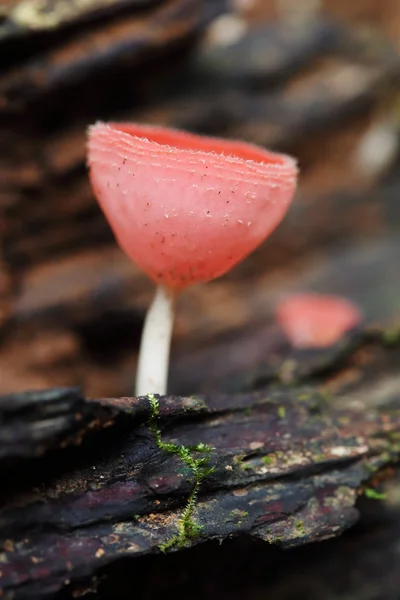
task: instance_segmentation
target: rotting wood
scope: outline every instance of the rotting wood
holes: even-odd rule
[[[291,358],[300,368],[296,381],[282,383],[282,365],[271,374],[269,383],[256,392],[189,397],[160,397],[158,414],[153,413],[149,397],[85,401],[76,390],[61,390],[4,397],[0,400],[2,461],[2,485],[0,517],[0,535],[3,547],[0,581],[7,598],[50,597],[67,582],[84,581],[115,560],[194,545],[209,539],[221,539],[245,533],[287,548],[338,535],[357,521],[356,499],[363,489],[384,477],[386,468],[399,460],[400,401],[397,370],[400,345],[386,345],[383,332],[357,332],[326,356],[324,371],[313,353],[299,352]],[[168,444],[181,446],[213,470],[201,484],[190,517],[194,526],[191,536],[176,538],[184,508],[196,481],[192,469],[177,453],[168,450]],[[159,426],[163,447],[159,447],[150,422]],[[214,448],[211,452],[201,452],[206,445]],[[349,381],[348,371],[357,372]]]

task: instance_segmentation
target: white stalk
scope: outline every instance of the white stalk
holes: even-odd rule
[[[167,387],[170,349],[174,318],[176,294],[160,285],[156,288],[156,293],[146,315],[141,341],[137,370],[135,395],[139,396],[154,393],[162,395],[167,394]]]

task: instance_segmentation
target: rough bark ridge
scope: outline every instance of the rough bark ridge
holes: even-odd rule
[[[84,581],[117,559],[175,550],[215,538],[220,539],[246,533],[286,548],[336,536],[355,523],[359,515],[354,503],[362,490],[373,496],[372,488],[385,476],[388,466],[397,461],[400,450],[400,396],[396,381],[396,369],[400,356],[395,336],[377,332],[353,332],[336,347],[326,351],[322,361],[320,353],[298,351],[275,365],[259,391],[232,395],[223,394],[198,397],[127,398],[87,401],[75,389],[60,389],[2,397],[0,403],[0,436],[2,481],[0,531],[3,552],[0,556],[2,591],[6,598],[49,598],[62,587]]]

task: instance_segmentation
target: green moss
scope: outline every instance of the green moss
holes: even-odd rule
[[[263,456],[261,459],[263,463],[267,466],[271,465],[273,462],[273,458],[271,456],[267,455],[268,456]]]
[[[245,463],[241,465],[242,469],[246,471],[252,470],[253,468],[253,466],[252,465],[248,463]]]
[[[196,457],[196,453],[208,454],[214,449],[204,443],[200,443],[195,446],[187,446],[171,443],[167,443],[162,440],[161,433],[157,425],[159,414],[159,400],[152,394],[147,394],[150,404],[150,417],[148,423],[148,427],[156,442],[158,448],[165,451],[178,456],[182,461],[191,471],[193,475],[194,481],[193,487],[182,515],[178,523],[178,534],[168,541],[160,545],[160,549],[164,552],[175,546],[182,547],[191,539],[197,536],[201,532],[202,526],[196,523],[193,518],[193,515],[198,494],[202,481],[213,472],[214,468],[209,466],[209,457]]]
[[[243,524],[245,517],[246,519],[249,515],[248,511],[243,510],[239,509],[233,509],[230,513],[230,517],[235,520],[235,526],[240,526]]]
[[[387,497],[386,493],[381,493],[372,488],[366,488],[364,491],[365,496],[370,499],[379,500],[385,500]]]
[[[286,416],[286,410],[284,406],[279,406],[278,409],[278,414],[281,419],[284,419]]]
[[[390,463],[393,459],[394,458],[392,454],[390,452],[386,451],[387,452],[382,452],[379,457],[381,462],[388,463]]]
[[[324,453],[320,452],[316,452],[314,456],[313,457],[313,462],[316,463],[320,463],[325,461],[326,460],[326,456]]]
[[[305,534],[305,530],[304,526],[303,521],[297,521],[295,525],[296,528],[299,533],[303,535]]]
[[[252,411],[251,407],[247,407],[244,412],[245,412],[246,417],[247,416],[251,416]]]
[[[400,342],[400,328],[394,328],[392,329],[388,329],[382,332],[382,339],[383,343],[389,346],[395,345]]]
[[[379,467],[369,462],[366,462],[364,465],[365,468],[368,472],[373,473],[377,471]]]
[[[243,517],[247,517],[249,513],[247,511],[236,508],[231,511],[230,514],[231,517],[238,517],[236,516]]]
[[[277,536],[274,538],[272,538],[271,543],[275,543],[278,544],[282,542],[282,538],[281,536]]]
[[[302,393],[298,395],[297,399],[302,402],[306,402],[310,400],[312,397],[311,393]]]

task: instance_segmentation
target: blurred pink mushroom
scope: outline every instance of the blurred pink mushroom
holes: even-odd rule
[[[261,244],[283,219],[296,189],[297,169],[294,159],[244,142],[210,138],[155,126],[121,123],[97,123],[88,129],[88,162],[93,190],[121,248],[157,285],[156,295],[146,317],[139,357],[135,394],[166,393],[170,340],[172,331],[175,299],[184,288],[197,283],[211,280],[224,274]]]
[[[288,297],[279,304],[276,310],[276,319],[293,346],[297,348],[326,347],[333,345],[349,330],[358,325],[362,319],[362,315],[360,309],[348,299],[338,296],[309,293],[299,293]]]

